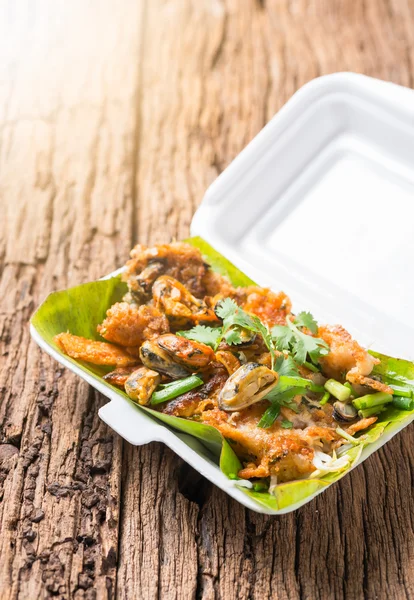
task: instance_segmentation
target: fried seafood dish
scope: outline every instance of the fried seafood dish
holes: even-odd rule
[[[341,467],[341,448],[352,443],[377,421],[379,414],[396,401],[395,390],[372,373],[378,360],[361,347],[342,326],[318,325],[310,313],[293,314],[289,296],[256,286],[234,287],[227,278],[213,271],[196,248],[184,242],[151,247],[136,245],[122,275],[129,289],[123,299],[110,307],[103,322],[97,328],[101,341],[89,340],[64,331],[54,338],[62,351],[73,358],[113,368],[103,377],[107,382],[124,390],[135,403],[165,414],[206,424],[216,428],[229,443],[243,466],[235,476],[247,480],[260,481],[266,489],[276,483],[314,477]]]

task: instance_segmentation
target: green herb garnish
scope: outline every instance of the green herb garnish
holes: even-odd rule
[[[275,357],[275,349],[273,340],[268,327],[256,316],[248,313],[238,306],[234,300],[227,298],[218,304],[216,310],[216,314],[223,319],[223,337],[228,343],[235,344],[241,343],[243,339],[240,334],[240,329],[249,331],[261,335],[271,355],[272,367],[273,368]]]
[[[317,330],[317,325],[310,313],[300,313],[293,322],[287,319],[287,326],[274,326],[270,331],[276,347],[279,351],[287,351],[292,354],[293,358],[298,364],[303,365],[307,360],[308,355],[310,359],[310,364],[316,365],[321,357],[327,355],[329,351],[329,347],[327,343],[320,338],[314,337],[303,332],[300,328],[305,327],[316,334]]]
[[[195,375],[166,384],[161,384],[158,390],[153,393],[151,397],[150,404],[155,405],[171,400],[195,388],[200,386],[204,383],[202,379]]]
[[[222,327],[216,327],[216,328],[200,325],[198,325],[187,331],[178,331],[177,334],[182,337],[202,343],[206,344],[216,350],[217,343],[222,335]]]

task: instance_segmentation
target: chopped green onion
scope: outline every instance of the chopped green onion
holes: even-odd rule
[[[263,428],[267,428],[271,426],[279,415],[280,413],[280,404],[274,403],[264,412],[258,424],[258,427]]]
[[[345,439],[349,442],[354,445],[356,445],[360,443],[360,441],[353,437],[340,427],[337,427],[336,429],[336,433]]]
[[[307,361],[304,361],[303,366],[304,366],[308,369],[313,372],[319,372],[319,370],[316,366],[311,363]]]
[[[393,398],[391,394],[388,394],[384,392],[377,392],[379,393],[369,394],[353,400],[354,407],[358,410],[368,409],[376,406],[380,406],[392,402]]]
[[[261,481],[253,484],[253,491],[258,492],[263,492],[268,490],[268,485],[265,483]]]
[[[351,394],[351,390],[347,387],[339,382],[333,379],[328,379],[325,384],[325,389],[336,398],[342,402],[346,402],[350,398]]]
[[[390,386],[396,394],[397,396],[401,397],[405,397],[412,398],[413,396],[413,392],[411,389],[404,386],[394,385],[396,384],[390,384]]]
[[[351,384],[350,382],[345,382],[343,385],[348,388],[351,391],[351,395],[355,397],[359,396],[358,395],[358,394]]]
[[[229,479],[234,480],[238,480],[239,478],[237,474],[233,473],[229,473],[228,476]]]
[[[394,407],[398,408],[400,410],[410,411],[414,409],[414,400],[411,398],[406,397],[394,396],[393,399],[392,403]]]
[[[362,409],[358,411],[358,416],[362,418],[367,418],[373,416],[375,416],[379,414],[385,410],[385,405],[378,405],[380,406],[375,406],[370,408]]]
[[[289,429],[293,428],[293,424],[290,420],[284,419],[281,423],[281,427],[285,429]]]
[[[329,401],[330,397],[330,393],[327,391],[326,391],[319,402],[319,403],[322,407],[324,405]]]
[[[281,375],[278,382],[277,386],[274,390],[280,390],[285,388],[296,387],[304,388],[309,390],[313,392],[320,393],[324,392],[323,386],[318,385],[314,384],[312,380],[300,377]]]
[[[195,375],[166,384],[160,389],[152,394],[150,402],[151,405],[156,405],[175,398],[195,388],[200,386],[204,383],[202,379]]]

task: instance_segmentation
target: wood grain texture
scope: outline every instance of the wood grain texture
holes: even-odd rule
[[[294,514],[272,519],[247,511],[202,478],[159,443],[136,449],[123,442],[96,417],[103,398],[40,352],[29,338],[28,318],[49,291],[93,279],[124,263],[133,242],[159,242],[188,235],[190,220],[208,185],[299,87],[315,76],[349,69],[414,87],[414,3],[410,0],[127,0],[76,2],[4,2],[0,7],[0,265],[0,426],[0,599],[58,598],[64,599],[141,598],[253,599],[414,598],[413,478],[414,474],[413,427],[407,429],[342,481]]]

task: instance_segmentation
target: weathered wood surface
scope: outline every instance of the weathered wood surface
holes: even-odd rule
[[[1,365],[0,444],[0,599],[163,598],[241,599],[414,598],[413,478],[414,460],[414,429],[410,427],[345,479],[296,513],[274,519],[246,511],[192,471],[175,455],[159,443],[136,449],[123,442],[97,418],[97,410],[105,400],[42,353],[29,338],[28,318],[47,292],[101,276],[124,262],[134,241],[157,242],[187,236],[192,214],[208,185],[301,84],[316,76],[340,70],[358,71],[406,85],[414,85],[414,2],[407,0],[131,0],[22,3],[11,1],[0,4],[0,304]]]

